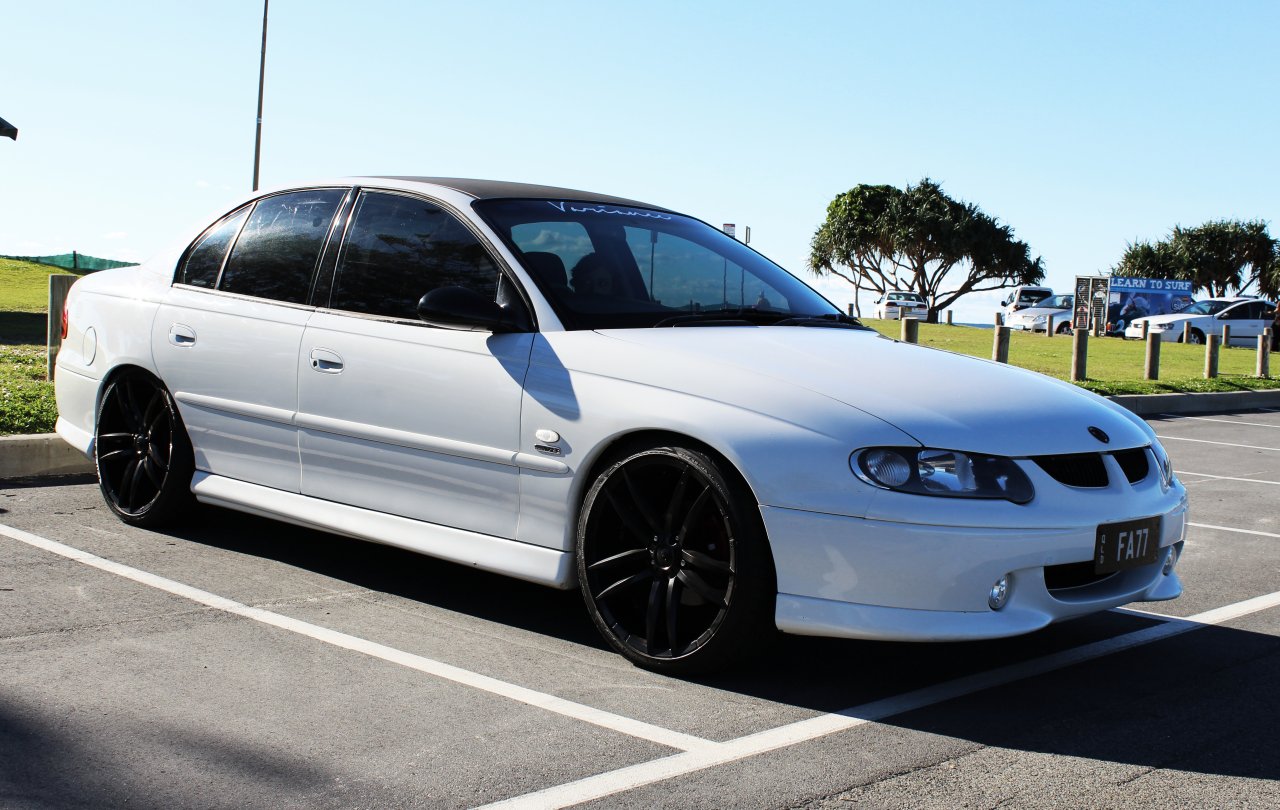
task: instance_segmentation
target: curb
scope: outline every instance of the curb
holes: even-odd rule
[[[1107,397],[1140,416],[1153,416],[1163,414],[1185,415],[1266,408],[1280,408],[1280,388],[1256,391],[1118,395]]]
[[[79,451],[68,444],[56,433],[30,435],[0,436],[0,480],[91,473],[95,472],[95,465]]]
[[[34,435],[0,436],[0,480],[96,473],[94,464],[55,433]],[[1155,394],[1147,395],[1116,395],[1107,398],[1141,416],[1154,416],[1164,414],[1185,415],[1266,408],[1280,408],[1280,389],[1259,391]]]

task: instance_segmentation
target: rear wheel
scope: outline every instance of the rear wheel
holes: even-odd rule
[[[646,448],[621,455],[597,477],[584,501],[577,534],[577,560],[580,585],[592,620],[610,645],[631,661],[648,669],[672,673],[704,672],[717,669],[765,645],[772,636],[772,610],[776,588],[768,549],[753,497],[732,471],[723,471],[718,462],[700,451],[678,445]]]
[[[173,399],[163,385],[149,375],[137,371],[121,373],[109,383],[102,397],[95,428],[95,457],[100,487],[108,506],[123,522],[146,527],[156,527],[172,521],[194,503],[189,489],[194,467],[192,449]]]

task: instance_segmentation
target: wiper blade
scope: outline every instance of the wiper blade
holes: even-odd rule
[[[802,315],[790,317],[776,322],[773,326],[796,326],[842,328],[872,331],[870,327],[865,326],[857,319],[851,316],[835,313],[827,313],[818,315]]]
[[[695,313],[690,313],[668,317],[654,324],[654,328],[684,326],[716,326],[769,325],[790,317],[787,313],[768,312],[747,308],[736,308],[732,309],[706,310]]]

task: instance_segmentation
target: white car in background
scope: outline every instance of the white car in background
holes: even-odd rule
[[[1000,304],[1005,307],[1004,314],[1007,324],[1007,319],[1016,312],[1039,306],[1041,302],[1053,296],[1053,290],[1048,287],[1033,285],[1019,285],[1013,289],[1009,295]]]
[[[934,641],[1006,637],[1130,602],[1172,599],[1183,590],[1176,569],[1187,523],[1187,496],[1152,428],[1125,408],[1058,380],[1019,368],[882,338],[758,253],[701,221],[645,203],[562,188],[447,178],[365,177],[259,192],[231,205],[178,247],[139,266],[80,278],[68,295],[56,379],[59,434],[95,461],[105,504],[125,523],[150,528],[192,519],[193,500],[398,547],[557,588],[577,588],[606,643],[638,665],[669,673],[708,670],[766,646],[771,631],[850,638]],[[963,381],[938,397],[938,381]]]
[[[1046,332],[1049,318],[1053,318],[1054,334],[1069,334],[1072,330],[1073,295],[1055,295],[1040,301],[1036,306],[1015,312],[1006,318],[1005,325],[1024,331]]]
[[[1182,342],[1186,325],[1190,324],[1189,343],[1204,344],[1208,335],[1222,335],[1224,326],[1230,326],[1230,345],[1243,346],[1255,346],[1259,335],[1271,325],[1275,305],[1262,299],[1235,297],[1231,298],[1211,298],[1197,301],[1179,313],[1142,317],[1133,320],[1125,328],[1124,337],[1141,339],[1143,335],[1143,323],[1149,324],[1149,330],[1165,342]]]
[[[874,318],[883,319],[901,319],[905,317],[913,317],[923,319],[927,318],[928,312],[928,304],[920,294],[911,292],[890,292],[875,300]]]

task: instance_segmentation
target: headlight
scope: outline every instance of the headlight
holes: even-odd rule
[[[1042,316],[1037,316],[1031,321],[1035,324],[1043,324],[1047,321],[1047,316],[1041,315]]]
[[[1149,331],[1166,331],[1173,328],[1174,324],[1168,323],[1152,323],[1149,327]],[[1140,327],[1140,323],[1137,325]]]
[[[1161,479],[1161,484],[1164,489],[1170,488],[1174,480],[1174,475],[1170,458],[1161,444],[1157,441],[1153,440],[1151,447],[1154,456],[1156,460]]]
[[[896,447],[876,447],[856,451],[850,458],[851,468],[858,477],[875,486],[901,492],[946,497],[985,499],[1001,499],[1021,504],[1031,501],[1035,493],[1030,481],[1012,459],[939,449]]]

